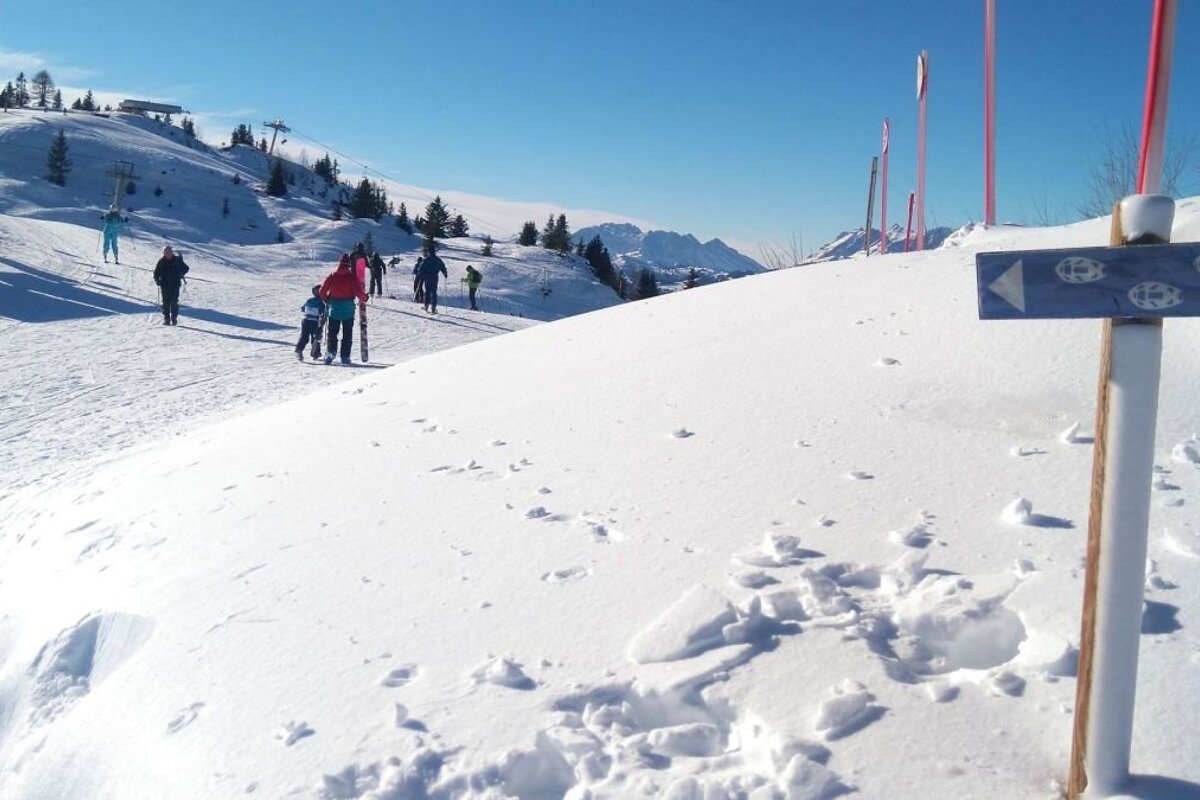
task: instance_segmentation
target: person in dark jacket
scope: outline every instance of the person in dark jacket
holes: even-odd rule
[[[421,272],[421,268],[424,260],[424,256],[418,257],[413,268],[413,274],[414,278],[413,282],[414,302],[419,303],[424,303],[423,278]]]
[[[297,359],[303,362],[303,352],[310,339],[313,339],[314,358],[319,355],[319,346],[316,340],[319,335],[321,318],[325,313],[325,304],[319,297],[321,285],[314,285],[312,289],[312,295],[301,307],[303,317],[300,337],[295,348]]]
[[[351,353],[356,300],[365,303],[368,298],[353,272],[350,254],[343,254],[335,271],[325,278],[318,295],[320,299],[328,303],[327,318],[327,349],[324,359],[325,364],[331,363],[335,351],[338,351],[339,328],[341,332],[340,360],[343,365],[349,365]]]
[[[436,254],[435,250],[430,250],[426,254],[420,268],[420,275],[422,280],[424,295],[424,310],[429,311],[433,314],[437,314],[437,296],[439,279],[438,274],[448,277],[447,269],[443,261]]]
[[[157,262],[153,275],[156,284],[160,287],[162,299],[162,307],[164,318],[163,325],[177,325],[177,320],[179,309],[179,297],[180,289],[189,268],[180,256],[175,255],[171,247],[165,246],[163,252],[163,257]]]
[[[379,253],[376,251],[371,254],[369,262],[370,276],[370,285],[368,295],[382,297],[383,295],[383,277],[386,273],[387,269],[385,264]]]

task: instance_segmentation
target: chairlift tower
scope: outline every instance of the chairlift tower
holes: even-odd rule
[[[276,143],[276,139],[280,131],[288,133],[292,130],[283,123],[282,119],[275,119],[273,122],[263,122],[264,127],[273,128],[273,133],[270,145],[268,151],[268,155],[273,155],[273,149]]]
[[[112,204],[118,211],[122,210],[122,203],[128,182],[136,179],[133,162],[121,161],[116,161],[112,167],[105,172],[106,176],[114,179],[115,183]]]

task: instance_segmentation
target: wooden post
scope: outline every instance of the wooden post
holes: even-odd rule
[[[871,254],[872,223],[873,211],[877,169],[878,165],[878,157],[873,157],[872,159],[867,211],[865,233],[865,253],[867,257]]]

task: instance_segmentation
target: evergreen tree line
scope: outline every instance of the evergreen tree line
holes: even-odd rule
[[[42,69],[35,73],[32,78],[27,78],[22,70],[14,80],[8,81],[0,91],[0,108],[22,108],[31,107],[40,109],[61,111],[65,107],[61,90],[56,88],[54,81],[47,70]],[[90,89],[83,98],[76,98],[69,107],[75,110],[101,111]],[[112,111],[111,106],[105,106],[103,110]]]

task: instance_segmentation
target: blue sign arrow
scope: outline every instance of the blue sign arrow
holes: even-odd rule
[[[1179,317],[1200,316],[1200,243],[983,253],[976,256],[980,320],[1119,317]]]

